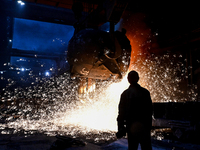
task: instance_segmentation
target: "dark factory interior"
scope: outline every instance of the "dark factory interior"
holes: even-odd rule
[[[0,109],[0,149],[33,149],[35,142],[37,149],[53,149],[53,144],[61,144],[63,149],[74,147],[78,149],[118,149],[127,149],[126,138],[117,139],[114,135],[116,131],[108,127],[108,131],[99,128],[98,133],[91,131],[87,133],[82,128],[72,134],[71,124],[76,128],[74,120],[65,126],[62,120],[62,112],[72,114],[71,105],[83,104],[74,113],[78,113],[80,108],[86,109],[93,101],[98,101],[94,105],[103,110],[110,106],[110,100],[108,105],[103,108],[105,104],[99,105],[100,101],[98,97],[94,100],[99,91],[106,93],[102,88],[106,88],[114,81],[121,82],[129,70],[136,69],[141,76],[141,82],[151,93],[154,108],[153,119],[152,139],[153,149],[199,149],[200,130],[200,31],[199,6],[197,2],[153,1],[111,0],[0,0],[0,7]],[[65,141],[65,144],[57,142],[55,140]],[[104,99],[109,99],[108,95],[103,95]],[[60,118],[57,123],[55,117]],[[36,124],[33,128],[30,124]],[[112,93],[117,94],[118,90]],[[51,133],[51,136],[46,136]]]

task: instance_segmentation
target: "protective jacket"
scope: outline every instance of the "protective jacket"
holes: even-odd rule
[[[142,87],[138,84],[137,83],[129,86],[129,88],[124,91],[121,95],[119,106],[119,111],[117,120],[118,122],[118,129],[123,128],[125,124],[127,126],[135,122],[139,122],[143,124],[145,128],[150,130],[152,125],[152,102],[150,94],[150,92],[146,89]]]

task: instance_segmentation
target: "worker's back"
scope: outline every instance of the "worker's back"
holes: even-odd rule
[[[126,89],[122,95],[122,97],[125,97],[126,103],[126,107],[122,108],[125,109],[126,109],[126,119],[127,123],[135,122],[138,121],[144,124],[145,124],[146,127],[151,127],[152,121],[152,103],[149,91],[137,84],[133,85],[130,85],[130,86],[127,90]]]

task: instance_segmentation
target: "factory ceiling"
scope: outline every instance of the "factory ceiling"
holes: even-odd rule
[[[199,16],[198,9],[198,4],[190,2],[180,2],[182,3],[168,1],[164,2],[155,1],[157,2],[149,1],[133,1],[129,0],[125,12],[137,13],[140,12],[145,13],[148,17],[147,22],[151,28],[156,28],[160,30],[173,33],[175,32],[178,34],[184,30],[184,32],[195,30],[200,26]],[[76,20],[73,13],[72,8],[73,3],[77,2],[81,2],[83,5],[83,12],[87,13],[94,10],[105,1],[99,0],[21,0],[25,3],[26,7],[20,8],[17,6],[20,1],[18,0],[3,0],[1,3],[1,10],[7,10],[3,13],[11,14],[15,17],[36,20],[64,24],[73,25]],[[116,0],[121,3],[127,0]]]
[[[71,9],[73,4],[75,1],[73,0],[66,0],[68,1],[64,0],[24,0],[24,2],[28,2],[37,4],[41,4],[51,6],[58,8],[60,8]],[[81,2],[86,5],[86,4],[90,4],[97,5],[100,3],[102,3],[102,0],[94,0],[96,1],[92,0],[94,1],[90,0],[82,0]]]
[[[133,1],[129,0],[128,4],[124,10],[123,14],[130,14],[143,13],[145,16],[145,22],[153,32],[159,32],[160,41],[171,40],[171,41],[190,36],[190,35],[195,33],[195,39],[199,34],[200,22],[198,10],[198,4],[190,2],[184,2],[178,3],[167,1],[168,2],[137,1]],[[23,1],[15,0],[3,0],[1,3],[0,9],[5,15],[14,17],[34,20],[54,23],[70,25],[74,25],[77,21],[72,8],[73,4],[77,2],[81,2],[83,6],[83,15],[87,15],[93,12],[102,5],[104,1],[100,0],[21,0]],[[95,16],[87,23],[91,25],[97,26],[105,22],[106,20],[102,18],[103,11],[98,11],[99,16]],[[122,3],[126,3],[126,0],[116,0],[117,2]],[[19,5],[21,2],[24,3],[25,7]],[[109,8],[109,5],[105,7]]]

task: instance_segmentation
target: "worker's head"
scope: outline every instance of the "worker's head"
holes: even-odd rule
[[[128,77],[127,77],[130,84],[134,84],[138,82],[139,80],[139,74],[135,71],[131,71],[128,73]]]

